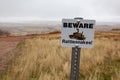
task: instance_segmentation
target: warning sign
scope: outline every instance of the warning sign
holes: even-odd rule
[[[63,19],[62,22],[62,41],[61,39],[62,46],[69,47],[75,47],[75,45],[77,45],[82,48],[91,48],[93,46],[94,38],[94,30],[95,20],[84,20],[70,19]]]

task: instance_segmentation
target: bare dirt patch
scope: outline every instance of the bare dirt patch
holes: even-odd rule
[[[8,63],[15,57],[16,53],[14,50],[19,42],[27,39],[38,38],[36,37],[47,38],[60,37],[60,33],[58,34],[43,34],[37,35],[23,36],[19,36],[5,37],[1,37],[0,40],[0,72],[6,70],[7,66]]]
[[[11,54],[13,53],[7,53],[10,51],[14,49],[18,43],[18,42],[2,41],[0,41],[0,71],[4,71],[7,66],[7,63],[13,58],[14,54],[15,53]]]

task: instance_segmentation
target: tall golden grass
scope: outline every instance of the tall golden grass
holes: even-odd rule
[[[2,80],[70,80],[70,75],[71,57],[71,48],[67,48],[61,47],[60,39],[55,39],[43,38],[45,39],[39,38],[33,38],[35,39],[26,40],[20,43],[19,44],[17,48],[19,49],[19,52],[17,53],[21,54],[15,59],[14,59],[12,63],[9,67],[7,73],[6,71],[6,75],[4,75]],[[109,37],[106,38],[105,36],[101,37],[99,36],[102,34],[98,33],[95,38],[94,47],[95,48],[87,49],[82,49],[81,54],[80,69],[79,80],[120,80],[120,37],[113,38],[108,35]]]

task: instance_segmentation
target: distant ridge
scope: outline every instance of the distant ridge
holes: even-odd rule
[[[38,22],[34,21],[31,21],[27,22],[23,22],[19,23],[9,22],[5,23],[7,22],[0,22],[0,28],[1,30],[9,32],[10,34],[15,36],[22,35],[37,34],[42,34],[51,32],[55,31],[59,31],[61,30],[62,22],[56,21],[39,21],[41,22],[37,21]],[[119,30],[120,28],[120,23],[115,22],[117,23],[111,22],[113,23],[109,22],[97,22],[95,26],[95,30],[97,31],[101,31],[114,30]]]

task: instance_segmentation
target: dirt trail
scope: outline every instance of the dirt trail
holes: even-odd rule
[[[7,65],[7,64],[11,59],[12,58],[14,57],[14,54],[10,53],[7,53],[12,50],[16,47],[16,46],[18,42],[2,41],[0,41],[0,71],[4,71],[6,69]]]
[[[58,34],[44,34],[29,36],[19,36],[5,37],[1,37],[0,40],[0,72],[5,70],[7,66],[7,63],[15,56],[15,52],[9,53],[11,51],[16,48],[17,44],[21,41],[27,39],[31,39],[36,37],[47,38],[60,37],[60,36],[59,32]]]

